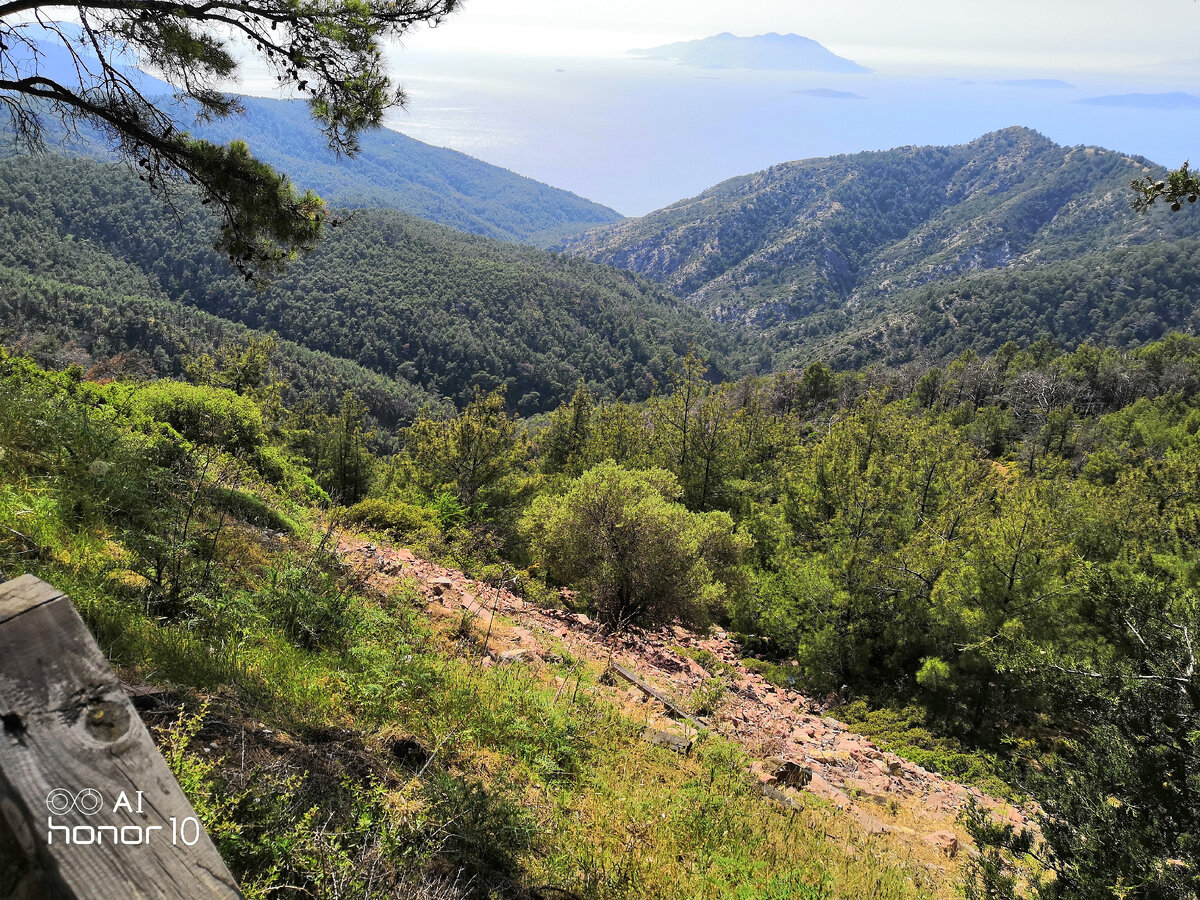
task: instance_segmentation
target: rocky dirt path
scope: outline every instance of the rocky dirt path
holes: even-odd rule
[[[697,717],[701,725],[738,742],[754,761],[751,768],[767,795],[784,804],[796,802],[799,791],[808,791],[845,811],[870,832],[901,834],[953,857],[965,843],[965,835],[956,820],[961,809],[973,800],[991,810],[994,817],[1021,827],[1031,824],[1026,813],[971,787],[963,786],[882,749],[826,714],[824,705],[798,692],[779,688],[743,665],[736,642],[719,630],[703,636],[678,626],[649,631],[631,628],[619,634],[607,633],[585,615],[533,606],[510,592],[467,578],[461,573],[421,559],[408,550],[378,545],[352,536],[339,537],[338,550],[344,561],[363,573],[376,588],[386,591],[402,580],[412,579],[432,615],[476,617],[479,631],[489,636],[485,664],[498,665],[547,659],[564,653],[606,665],[611,659],[684,708],[692,698],[712,695],[716,668],[728,687],[708,717]],[[616,700],[645,721],[654,736],[679,735],[684,745],[695,730],[674,720],[666,706],[619,678],[612,689]]]

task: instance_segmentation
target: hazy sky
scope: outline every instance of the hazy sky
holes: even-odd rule
[[[729,31],[741,35],[793,32],[818,40],[837,53],[869,63],[950,63],[1039,68],[1109,68],[1200,56],[1200,7],[1195,0],[991,0],[917,0],[908,4],[891,0],[750,0],[609,0],[599,3],[570,0],[468,0],[441,28],[410,35],[405,46],[414,51],[575,55],[612,55],[634,48]]]

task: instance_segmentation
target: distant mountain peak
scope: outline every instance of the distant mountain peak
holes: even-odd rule
[[[1049,144],[1053,143],[1048,137],[1034,129],[1024,125],[1011,125],[985,134],[971,141],[968,145],[977,146],[990,145],[999,140],[1009,140],[1018,139]]]
[[[795,34],[780,34],[775,32],[749,37],[741,37],[727,31],[706,38],[629,51],[630,56],[674,61],[680,64],[714,68],[732,68],[841,73],[863,73],[872,71],[846,58],[838,56],[813,39]]]
[[[742,322],[787,353],[789,346],[810,353],[826,352],[821,342],[851,319],[875,327],[892,315],[916,315],[929,304],[922,292],[934,284],[991,272],[998,281],[1052,262],[1067,264],[1083,253],[1114,253],[1127,246],[1181,238],[1200,239],[1200,219],[1184,214],[1135,215],[1130,201],[1129,182],[1154,170],[1149,162],[1097,147],[1063,147],[1032,128],[1013,125],[954,146],[900,148],[787,162],[719,183],[697,195],[647,215],[591,231],[565,247],[568,252],[627,269],[654,280],[719,321]],[[1080,301],[1084,319],[1093,300]],[[1017,296],[1020,289],[1005,287],[1006,296]]]

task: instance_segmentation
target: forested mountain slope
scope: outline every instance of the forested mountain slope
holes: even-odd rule
[[[620,221],[623,217],[612,209],[459,152],[426,144],[384,127],[360,135],[360,152],[353,157],[335,156],[313,120],[304,101],[238,97],[245,114],[205,123],[193,123],[191,114],[180,110],[177,117],[196,136],[222,144],[243,139],[256,156],[286,173],[299,188],[315,190],[329,205],[346,208],[394,208],[452,228],[497,239],[546,247],[598,225]],[[79,135],[68,138],[54,117],[44,118],[45,143],[57,151],[104,161],[113,159],[101,134],[84,128]],[[8,141],[0,138],[0,156],[13,151]]]
[[[1174,217],[1162,209],[1143,215],[1133,211],[1129,182],[1154,170],[1150,162],[1097,148],[1063,147],[1026,128],[1008,128],[955,147],[912,147],[787,163],[721,183],[698,196],[643,217],[591,232],[569,245],[570,252],[632,270],[659,281],[717,319],[746,321],[803,355],[819,341],[848,330],[880,331],[890,319],[930,318],[916,310],[942,282],[992,270],[1010,272],[1134,246],[1200,236],[1200,216],[1190,209]],[[1008,278],[1006,301],[1024,295],[1023,275]],[[1086,330],[1055,335],[1067,343],[1098,335]],[[943,334],[954,330],[948,319]]]
[[[198,135],[223,144],[238,138],[246,141],[254,153],[288,174],[298,185],[315,191],[333,206],[353,208],[394,208],[451,227],[497,239],[547,246],[592,227],[622,220],[620,213],[565,190],[553,187],[453,150],[429,145],[386,127],[361,134],[361,152],[353,158],[339,158],[330,152],[304,101],[242,97],[245,115],[209,123],[194,129]]]
[[[1040,265],[989,270],[940,281],[859,306],[821,312],[806,318],[781,324],[772,330],[776,341],[792,349],[779,356],[796,362],[823,357],[843,369],[875,361],[896,364],[915,359],[949,360],[964,351],[991,352],[1010,340],[1026,345],[1041,341],[1072,348],[1088,342],[1121,347],[1138,347],[1174,331],[1200,335],[1200,239],[1183,239],[1116,248]]]
[[[632,275],[580,260],[452,231],[391,210],[360,210],[348,216],[307,259],[299,261],[265,291],[243,281],[209,245],[213,229],[203,208],[183,198],[172,212],[119,166],[47,156],[0,161],[0,263],[11,275],[36,275],[43,287],[24,281],[23,306],[7,305],[0,327],[25,329],[40,316],[64,339],[57,303],[74,292],[48,289],[47,283],[92,289],[113,302],[72,306],[77,340],[84,344],[100,329],[110,335],[104,352],[154,351],[131,325],[139,317],[117,299],[132,296],[167,300],[251,329],[271,331],[300,348],[345,361],[424,396],[467,400],[476,388],[507,387],[509,403],[525,414],[552,408],[571,394],[580,379],[615,397],[645,398],[674,358],[695,345],[714,357],[719,369],[741,354],[737,341],[666,292]],[[112,328],[112,317],[121,318],[130,328]]]
[[[205,356],[225,360],[245,352],[250,345],[269,346],[270,335],[172,301],[122,292],[119,286],[90,287],[0,266],[0,342],[40,361],[62,366],[77,364],[93,378],[128,377],[184,377],[189,367]],[[310,349],[292,341],[274,340],[271,367],[281,386],[281,400],[291,406],[314,400],[321,408],[336,409],[350,390],[385,430],[410,420],[420,409],[449,407],[446,400],[402,379],[391,378],[346,359]]]

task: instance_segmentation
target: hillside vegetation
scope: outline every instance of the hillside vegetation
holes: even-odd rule
[[[955,147],[912,147],[787,163],[721,183],[702,194],[640,218],[593,231],[569,244],[569,251],[633,271],[660,282],[717,320],[747,322],[796,360],[820,357],[824,341],[845,336],[869,339],[850,363],[930,352],[949,356],[978,339],[977,350],[989,350],[1010,339],[1049,337],[1066,346],[1099,339],[1134,342],[1155,337],[1154,328],[1192,328],[1188,314],[1173,309],[1160,319],[1140,309],[1158,288],[1143,276],[1152,265],[1171,290],[1195,297],[1195,267],[1169,245],[1179,239],[1200,236],[1200,220],[1192,208],[1174,216],[1162,209],[1143,215],[1133,212],[1129,182],[1156,170],[1149,162],[1098,148],[1060,146],[1027,128],[1008,128]],[[1070,302],[1085,295],[1103,295],[1104,312],[1096,322],[1068,311],[1064,320],[1047,314],[1051,282]],[[992,325],[983,336],[955,326],[955,313],[983,302]],[[1132,289],[1121,284],[1111,272],[1132,262],[1143,275]],[[946,316],[926,314],[930,305],[951,309]],[[1032,310],[1024,298],[1036,295]]]
[[[695,346],[713,354],[731,375],[749,357],[738,335],[723,332],[667,292],[629,274],[576,259],[460,233],[390,210],[360,210],[348,215],[311,256],[296,263],[266,291],[244,281],[205,242],[210,228],[202,208],[184,201],[169,211],[120,167],[50,156],[0,162],[0,264],[21,286],[0,325],[51,359],[56,346],[95,362],[131,350],[157,374],[180,374],[185,360],[175,353],[201,332],[241,327],[274,333],[291,348],[316,354],[323,368],[341,373],[321,390],[328,395],[341,386],[354,386],[387,423],[408,417],[422,399],[468,402],[476,388],[506,387],[511,404],[525,414],[551,409],[570,396],[580,378],[608,395],[645,399],[666,373],[670,360]],[[184,309],[164,315],[176,337],[161,340],[163,327],[145,319],[143,301],[168,301]],[[215,344],[212,336],[200,339],[201,348]],[[224,326],[191,312],[217,317]]]
[[[798,360],[824,356],[840,368],[852,368],[879,360],[895,366],[913,360],[949,360],[966,350],[989,354],[1011,339],[1027,343],[1046,341],[1072,349],[1090,341],[1133,348],[1163,338],[1169,331],[1200,334],[1200,241],[1189,238],[1095,252],[1034,267],[1007,268],[951,278],[886,299],[877,313],[858,315],[854,309],[833,311],[778,327],[776,338],[799,348]]]
[[[568,601],[612,628],[717,622],[738,632],[755,668],[778,683],[841,706],[835,713],[926,768],[1042,803],[1040,850],[1028,858],[1030,835],[968,819],[985,853],[965,874],[1003,898],[1021,885],[1047,899],[1113,897],[1123,883],[1150,885],[1154,896],[1185,898],[1196,885],[1200,718],[1192,637],[1197,632],[1200,352],[1196,339],[1172,337],[1134,352],[1007,345],[988,358],[965,354],[945,369],[835,374],[827,367],[713,386],[694,356],[678,361],[667,389],[645,404],[601,400],[583,386],[548,418],[521,422],[506,412],[502,393],[479,394],[458,413],[426,411],[395,436],[396,454],[375,455],[361,404],[349,395],[335,415],[281,405],[273,368],[232,357],[189,368],[193,381],[86,382],[79,367],[56,375],[5,355],[0,458],[0,568],[8,575],[31,570],[70,590],[119,664],[206,696],[233,691],[234,705],[290,731],[342,728],[339,747],[395,747],[396,735],[415,734],[426,749],[454,737],[447,764],[405,782],[394,762],[373,758],[369,791],[310,778],[312,763],[301,765],[284,804],[361,823],[329,830],[281,809],[244,809],[246,782],[231,784],[209,767],[192,786],[244,879],[298,879],[317,894],[331,853],[350,878],[381,853],[392,879],[433,877],[440,858],[492,886],[543,876],[586,897],[666,896],[686,882],[689,896],[919,895],[927,883],[870,854],[857,869],[805,837],[790,837],[744,786],[728,746],[717,739],[691,764],[664,767],[599,700],[559,707],[563,687],[502,673],[471,675],[472,630],[458,632],[467,661],[458,661],[404,597],[374,598],[333,562],[318,524],[325,515],[367,528],[493,584],[516,585],[528,603],[553,607]],[[630,825],[628,841],[569,823],[608,820],[617,809],[661,810],[666,795],[686,802],[661,825]],[[661,774],[631,794],[614,786],[635,758]],[[695,701],[717,712],[728,687],[712,660],[713,690]],[[282,857],[275,837],[283,832],[307,851]],[[563,652],[560,679],[580,677]],[[487,855],[469,835],[489,833]],[[187,742],[186,722],[169,739]]]
[[[436,620],[413,583],[398,580],[384,591],[335,556],[326,491],[346,492],[348,472],[365,460],[354,414],[319,421],[272,403],[268,384],[242,384],[240,390],[169,381],[88,383],[77,368],[52,373],[0,352],[0,578],[32,572],[69,593],[126,682],[163,688],[143,706],[169,762],[247,897],[482,898],[810,898],[931,898],[951,895],[946,874],[853,829],[815,798],[793,813],[760,796],[737,746],[713,735],[686,758],[641,739],[642,725],[596,684],[601,671],[555,643],[543,666],[483,664],[489,638],[468,620]],[[391,512],[390,528],[406,508],[431,536],[463,548],[485,511],[479,505],[465,521],[454,500],[436,495],[407,506],[389,495],[382,468],[362,482]],[[472,563],[482,577],[504,578],[485,561]]]
[[[715,621],[734,628],[778,682],[844,704],[841,714],[924,766],[1001,790],[1003,784],[1041,800],[1043,845],[1033,859],[1024,856],[1032,837],[974,820],[974,835],[989,849],[979,874],[1000,894],[1033,883],[1042,898],[1118,896],[1121,883],[1152,885],[1152,896],[1186,897],[1196,884],[1194,837],[1200,811],[1200,707],[1192,639],[1197,630],[1197,500],[1200,352],[1196,339],[1174,336],[1129,353],[1084,346],[1068,354],[1049,344],[1005,345],[989,358],[966,353],[945,368],[835,374],[822,364],[771,378],[711,386],[698,360],[684,359],[668,391],[643,406],[604,402],[582,389],[524,446],[482,399],[445,424],[421,421],[408,433],[400,462],[361,509],[375,527],[421,542],[447,539],[422,534],[412,509],[457,500],[462,534],[447,546],[468,569],[481,547],[492,546],[534,586],[565,583],[578,590],[588,612],[606,622]],[[493,436],[486,470],[473,463],[484,435]]]

